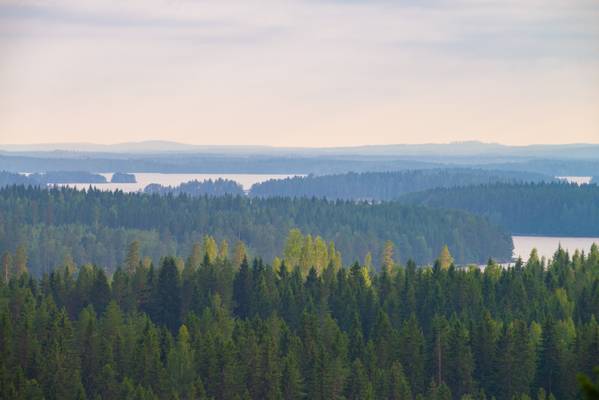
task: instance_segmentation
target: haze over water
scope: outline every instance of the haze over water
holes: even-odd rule
[[[130,192],[143,191],[146,186],[153,183],[165,186],[177,186],[183,183],[195,180],[202,181],[210,179],[215,180],[219,179],[232,180],[242,185],[243,189],[247,191],[253,184],[262,182],[271,179],[283,179],[297,175],[277,174],[206,174],[184,173],[166,174],[168,173],[134,173],[137,183],[110,183],[113,173],[99,173],[107,179],[108,183],[71,183],[60,185],[81,189],[86,189],[90,186],[103,190],[121,190],[124,192]]]
[[[559,245],[571,255],[577,250],[584,251],[587,255],[592,244],[596,242],[599,246],[599,237],[559,237],[537,236],[512,236],[514,247],[514,258],[521,257],[526,262],[533,248],[537,249],[539,257],[552,258]]]

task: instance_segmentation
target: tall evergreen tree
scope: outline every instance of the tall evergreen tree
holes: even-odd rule
[[[454,261],[452,256],[447,245],[444,245],[437,259],[441,268],[444,269],[448,269],[450,265],[452,265]]]
[[[130,243],[125,260],[125,269],[131,277],[140,264],[141,259],[140,248],[140,242],[137,240],[135,240]]]
[[[158,279],[156,289],[155,301],[153,307],[155,314],[155,320],[160,324],[165,325],[171,332],[175,332],[179,329],[181,306],[180,287],[179,274],[173,257],[166,257],[163,262],[158,275]]]
[[[28,272],[27,261],[28,261],[27,250],[25,245],[19,245],[16,250],[14,261],[14,270],[15,268],[14,275],[19,277]]]

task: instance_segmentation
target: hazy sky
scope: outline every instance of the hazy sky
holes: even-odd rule
[[[310,146],[438,142],[473,139],[513,144],[583,142],[599,143],[599,1],[567,0],[362,1],[356,0],[259,1],[59,0],[0,0],[0,143],[86,141],[104,143],[160,139],[199,144],[256,144]]]

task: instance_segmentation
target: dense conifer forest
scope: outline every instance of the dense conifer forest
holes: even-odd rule
[[[287,235],[292,228],[298,228],[305,234],[310,234],[309,243],[319,235],[328,243],[333,240],[348,262],[362,259],[370,251],[376,261],[382,257],[385,242],[389,240],[395,244],[397,260],[415,259],[419,263],[431,262],[444,245],[448,245],[457,262],[485,262],[490,256],[500,260],[510,259],[512,250],[511,237],[498,227],[481,218],[462,211],[446,211],[417,206],[403,206],[396,203],[371,204],[346,201],[332,202],[314,199],[251,199],[244,196],[201,197],[139,194],[93,190],[85,191],[63,188],[45,189],[12,185],[0,190],[0,253],[22,251],[28,259],[31,273],[38,276],[71,258],[78,264],[94,263],[113,271],[124,257],[129,243],[138,239],[144,252],[156,262],[163,254],[186,255],[195,243],[208,233],[219,241],[226,240],[231,244],[242,240],[249,248],[250,252],[270,261],[282,252]]]
[[[250,192],[252,196],[265,197],[277,196],[282,197],[315,197],[333,199],[357,199],[382,201],[396,199],[403,194],[441,187],[455,187],[502,182],[534,182],[553,181],[551,177],[536,173],[516,171],[499,171],[465,168],[451,168],[447,169],[429,169],[387,172],[376,172],[350,173],[334,175],[311,176],[271,180],[253,185]]]
[[[563,183],[540,183],[518,184],[496,183],[494,184],[454,188],[439,188],[417,193],[406,194],[399,201],[409,204],[417,204],[448,209],[459,209],[487,217],[492,221],[499,224],[512,233],[566,236],[599,236],[599,184],[582,185]]]
[[[599,0],[397,0],[222,0],[0,0],[0,400],[599,400]]]
[[[447,251],[443,252],[433,267],[419,268],[410,260],[401,266],[389,257],[383,260],[380,273],[374,273],[371,261],[344,267],[332,261],[323,269],[310,268],[306,273],[286,259],[271,267],[258,258],[248,262],[242,247],[231,253],[208,238],[203,246],[196,246],[184,261],[165,256],[158,265],[146,264],[134,242],[121,268],[109,277],[101,267],[66,265],[36,280],[25,271],[3,271],[0,288],[0,398],[7,399],[356,399],[420,399],[424,400],[471,399],[575,399],[581,396],[575,373],[589,373],[599,359],[599,249],[594,245],[589,254],[568,254],[559,248],[548,265],[533,253],[527,263],[504,269],[490,262],[484,270],[455,268]]]

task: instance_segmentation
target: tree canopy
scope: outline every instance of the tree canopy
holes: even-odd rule
[[[513,184],[503,183],[454,188],[439,188],[417,193],[406,194],[399,200],[406,204],[417,204],[448,209],[459,209],[484,216],[513,233],[522,234],[576,236],[599,236],[599,186],[595,184],[543,183]]]
[[[485,219],[460,211],[447,211],[394,203],[373,204],[300,198],[294,199],[282,198],[258,199],[241,196],[221,196],[153,195],[136,193],[106,192],[92,189],[85,191],[63,188],[44,189],[32,187],[12,186],[0,190],[0,255],[6,251],[14,255],[20,245],[26,246],[29,271],[36,276],[49,271],[70,256],[77,264],[94,263],[114,271],[125,258],[130,243],[138,240],[141,253],[157,263],[163,254],[187,256],[196,242],[201,242],[207,233],[217,242],[226,241],[233,244],[242,241],[248,248],[242,252],[257,255],[269,261],[280,255],[286,246],[286,237],[291,229],[297,228],[313,242],[305,248],[317,254],[318,267],[325,267],[324,261],[331,257],[330,241],[342,253],[347,262],[362,260],[369,251],[375,261],[382,259],[386,241],[393,242],[395,259],[413,259],[420,263],[432,263],[443,245],[447,244],[457,263],[483,263],[490,257],[501,260],[510,259],[512,251],[511,237],[501,229]],[[302,250],[303,241],[294,251]],[[304,261],[304,269],[311,267]]]
[[[132,274],[120,268],[109,276],[98,266],[61,267],[35,280],[26,272],[0,278],[0,399],[416,399],[431,400],[442,399],[576,399],[593,394],[594,387],[589,378],[599,358],[599,247],[593,246],[589,254],[570,254],[559,248],[549,264],[534,258],[504,270],[491,261],[484,269],[417,267],[412,260],[377,273],[362,265],[336,266],[332,263],[319,271],[312,267],[304,276],[301,263],[291,268],[285,255],[277,271],[259,258],[243,259],[238,266],[227,256],[211,259],[209,240],[203,245],[204,259],[198,266],[180,265],[177,259],[166,255],[158,265],[140,263]]]

